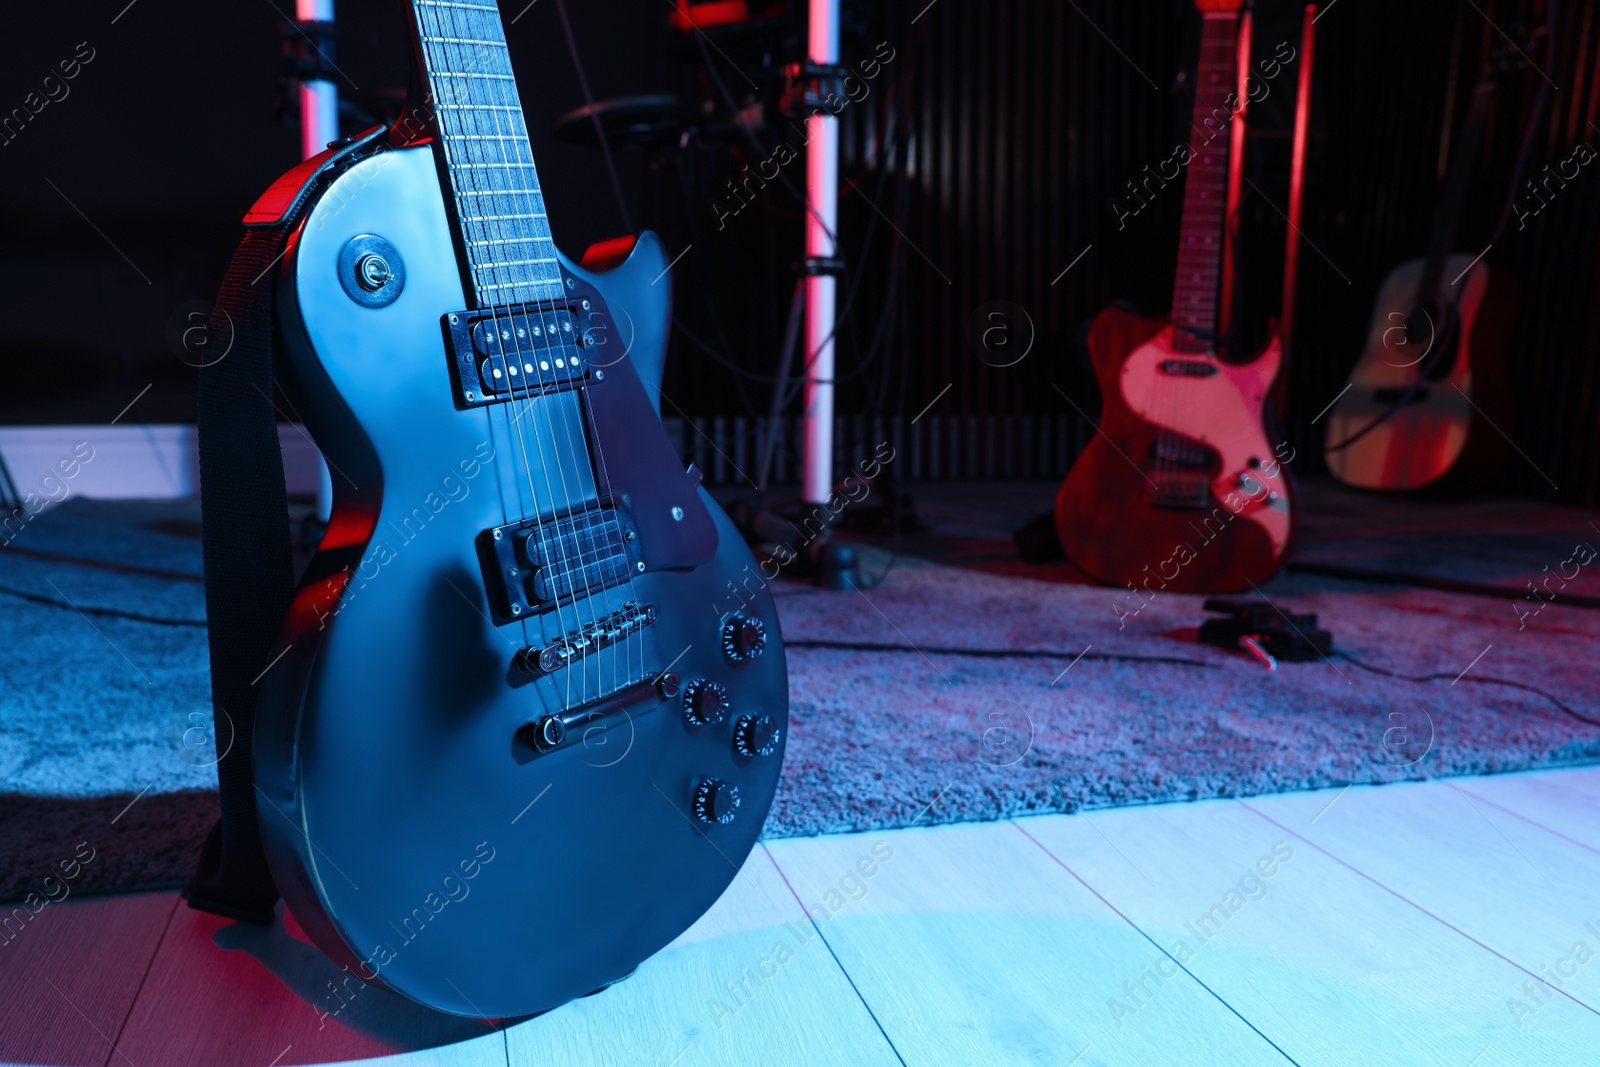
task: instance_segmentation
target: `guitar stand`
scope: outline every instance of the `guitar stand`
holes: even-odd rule
[[[780,572],[789,577],[804,578],[823,589],[844,590],[861,587],[858,555],[853,547],[831,536],[838,525],[839,513],[795,499],[774,504],[762,496],[734,502],[728,507],[730,517],[743,534],[757,556],[762,578],[767,579]]]
[[[1294,662],[1325,658],[1332,650],[1331,632],[1317,627],[1317,616],[1313,613],[1284,613],[1266,600],[1231,600],[1212,598],[1205,601],[1203,607],[1208,612],[1220,614],[1225,617],[1204,620],[1199,629],[1199,641],[1230,650],[1243,650],[1258,658],[1268,670],[1275,670],[1278,660]]]
[[[842,590],[860,587],[858,556],[853,548],[831,538],[843,509],[835,513],[828,506],[804,501],[774,504],[768,500],[769,481],[777,439],[777,428],[788,397],[795,349],[805,311],[810,279],[818,275],[836,276],[844,270],[843,259],[808,257],[797,276],[769,410],[757,478],[757,497],[736,503],[729,509],[734,522],[756,550],[763,566],[770,567],[769,559],[794,576],[805,576],[823,589]]]

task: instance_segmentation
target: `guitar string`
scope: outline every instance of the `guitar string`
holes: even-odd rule
[[[577,558],[576,564],[565,557],[564,548],[567,539],[560,535],[554,548],[562,552],[569,569],[569,583],[575,595],[577,583],[570,580],[574,568],[582,582],[585,602],[590,606],[590,633],[599,634],[599,608],[606,606],[596,595],[595,583],[590,580],[590,565],[583,560],[586,548],[594,550],[599,542],[592,532],[579,527],[573,527],[572,542]],[[511,163],[505,141],[518,138],[529,147],[529,158],[524,169],[536,172],[525,122],[515,90],[508,85],[509,92],[504,102],[493,110],[496,143],[500,146],[502,163]],[[545,373],[552,363],[560,360],[558,341],[561,335],[559,327],[552,332],[549,322],[540,317],[540,325],[534,327],[535,345],[543,347],[537,362],[541,388],[548,389],[557,382],[558,374],[552,369],[547,380]],[[536,198],[537,176],[531,186],[511,184],[498,191],[508,205],[526,207],[528,216],[547,215],[540,200]],[[583,639],[578,667],[582,683],[582,694],[587,697],[589,657],[594,654],[597,689],[603,689],[605,660],[604,648],[594,649],[592,640]],[[583,455],[581,438],[574,439],[571,413],[565,403],[559,403],[557,407],[567,445],[572,456]],[[495,12],[484,17],[482,27],[469,27],[468,32],[479,33],[482,40],[497,40],[504,45],[503,29]],[[564,458],[561,441],[556,440],[555,418],[546,418],[546,429],[550,437],[552,448],[559,462]],[[570,488],[567,484],[565,463],[556,468],[564,494],[568,499],[569,518],[572,510]],[[602,453],[598,456],[599,478],[609,488],[609,477]],[[532,364],[523,364],[522,382],[530,404],[534,404],[526,371]],[[613,688],[616,688],[617,662],[621,650],[614,650],[611,657]],[[515,330],[519,361],[522,357],[522,330]],[[633,573],[630,567],[624,574],[630,590],[635,590]],[[508,133],[501,127],[499,113],[506,110]],[[508,49],[504,51],[506,74],[511,73]],[[511,167],[507,164],[505,177],[508,183],[512,180]],[[457,36],[464,35],[452,20]],[[516,125],[518,119],[524,119],[520,131]],[[560,284],[559,274],[557,278],[546,283]],[[581,622],[582,610],[575,606]],[[603,580],[597,577],[596,582],[601,582],[603,592]],[[516,202],[520,194],[522,205]],[[556,321],[558,317],[553,315],[551,321]]]
[[[522,517],[534,519],[534,537],[557,557],[554,561],[558,579],[552,592],[562,636],[575,631],[569,629],[561,606],[562,594],[560,579],[564,577],[569,588],[577,592],[570,562],[560,550],[562,508],[557,506],[548,457],[538,433],[536,404],[530,385],[518,396],[518,383],[527,381],[521,336],[527,325],[528,315],[523,313],[521,329],[512,306],[529,291],[537,292],[538,280],[527,286],[520,276],[531,273],[497,261],[493,254],[482,255],[482,276],[475,286],[480,289],[480,303],[488,306],[496,339],[490,357],[491,371],[495,355],[499,356],[509,407],[517,412],[515,419],[533,509]],[[505,106],[491,91],[492,80],[510,72],[479,71],[480,76],[467,87],[468,100],[450,112],[449,123],[461,128],[460,141],[469,163],[465,171],[485,171],[480,182],[470,173],[464,178],[475,187],[467,191],[479,197],[477,220],[486,233],[494,233],[499,248],[540,244],[536,219],[520,219],[527,227],[506,226],[512,219],[505,184],[510,181],[510,161],[497,118],[494,137],[500,148],[501,161],[498,169],[487,151],[474,152],[472,146],[487,139],[475,117],[486,109],[497,115],[496,107]],[[437,42],[449,69],[459,68],[465,73],[472,73],[480,58],[489,66],[490,46],[482,45],[470,50],[458,46],[466,40],[493,40],[488,34],[492,27],[469,26],[464,30],[453,19],[458,8],[452,7],[448,28],[442,19],[435,20]],[[529,417],[528,435],[533,438],[553,518],[550,525],[557,532],[553,538],[545,539],[546,525],[537,520],[542,511],[520,421]],[[564,708],[572,707],[572,671],[569,666],[564,676]],[[485,109],[472,91],[474,83],[494,102]],[[516,367],[512,365],[506,351],[506,334],[510,335],[515,346]],[[586,694],[587,671],[580,671],[580,702]],[[563,501],[570,520],[571,502],[563,478]],[[583,621],[582,610],[574,603],[573,612],[581,632]],[[508,292],[513,299],[501,301],[494,294]],[[500,313],[504,312],[509,329],[503,329]],[[513,231],[531,229],[531,238]],[[480,39],[466,34],[486,34]],[[558,451],[556,458],[558,465],[562,461]],[[476,266],[480,257],[472,255]],[[482,211],[486,200],[488,211]],[[495,171],[501,172],[497,182]]]
[[[452,124],[455,110],[463,105],[459,97],[461,90],[443,91],[448,82],[433,78],[430,71],[430,80],[436,81],[434,95],[440,106],[435,108],[435,119],[446,161],[446,166],[462,229],[462,236],[474,277],[474,296],[481,308],[484,303],[477,291],[479,262],[472,243],[475,237],[472,231],[473,215],[467,208],[465,191],[457,180],[458,169],[454,163],[457,145],[448,135],[447,117]],[[457,63],[435,46],[439,43],[428,38],[443,36],[436,21],[430,25],[431,10],[437,5],[430,0],[417,0],[418,29],[425,57],[435,69],[471,74],[475,63]],[[502,408],[487,412],[491,427],[497,414],[505,421],[507,443],[514,432],[526,466],[526,443],[518,419],[513,419],[510,412]],[[523,502],[521,479],[514,477],[520,518],[528,517],[528,505]],[[537,496],[530,478],[527,492],[533,501],[534,515],[538,515]],[[528,633],[529,620],[523,619],[520,626],[525,646],[531,644]],[[499,330],[498,316],[490,306],[495,332]],[[558,610],[558,625],[565,627],[564,619]],[[509,459],[514,472],[516,458],[514,454]],[[480,228],[489,229],[486,223],[477,219]],[[536,530],[542,530],[542,525],[535,521]],[[470,84],[464,91],[470,94]]]
[[[600,536],[580,528],[574,528],[573,542],[578,558],[579,573],[584,581],[585,599],[591,606],[592,631],[598,632],[599,608],[608,606],[603,599],[598,599],[589,578],[591,565],[583,560],[586,549],[598,558],[601,547]],[[556,416],[560,419],[567,449],[572,456],[588,456],[581,434],[574,438],[571,405],[556,401],[553,415],[545,421],[554,448],[560,455],[561,443],[556,440]],[[519,106],[506,112],[510,136],[519,137],[528,145],[530,160],[528,169],[537,171],[532,159],[532,148],[525,117]],[[543,336],[550,363],[560,362],[557,353],[561,331],[550,332],[547,324]],[[594,649],[597,690],[603,690],[607,656],[605,647]],[[597,494],[604,487],[604,492],[610,492],[609,476],[604,467],[603,452],[596,455]],[[543,208],[542,192],[537,202],[534,197],[537,180],[533,185],[520,187],[529,208]],[[618,660],[622,650],[613,648],[610,658],[613,691],[617,688]],[[586,688],[590,647],[586,641],[583,652],[583,669]],[[634,588],[634,577],[630,565],[624,574],[631,592]],[[546,360],[539,362],[540,384],[545,387]],[[574,345],[582,355],[581,335],[574,333]],[[586,396],[585,390],[580,386],[574,390],[581,403]],[[495,114],[497,136],[501,134],[498,110]],[[604,593],[604,579],[596,575],[596,582]],[[560,469],[564,492],[566,488],[564,467]],[[554,382],[556,375],[552,369],[550,381]],[[503,41],[503,25],[499,35]],[[506,62],[509,70],[509,49]],[[598,454],[598,434],[595,438]],[[494,21],[492,15],[485,20]]]
[[[468,210],[464,191],[456,178],[458,170],[454,163],[456,144],[448,135],[446,120],[461,103],[455,91],[445,91],[447,83],[432,74],[433,69],[456,71],[458,66],[434,46],[439,43],[428,38],[440,36],[437,23],[429,24],[429,10],[437,6],[432,0],[416,0],[416,12],[420,42],[433,84],[433,94],[437,104],[434,115],[451,183],[451,193],[456,200],[458,217],[462,225],[462,235],[467,251],[469,263],[474,273],[474,297],[478,296],[476,274],[479,264],[471,242],[475,239],[472,232],[473,214]],[[497,412],[491,409],[487,414],[492,428],[496,413],[506,420],[506,436],[508,443],[514,431],[526,464],[526,444],[519,424],[504,408]],[[518,500],[518,509],[524,519],[528,516],[528,506],[522,502],[521,478],[513,478]],[[529,644],[528,620],[519,620],[525,645]],[[537,497],[530,480],[528,488],[537,516]],[[459,73],[471,73],[471,63],[459,64]],[[558,610],[558,624],[564,627],[565,623]],[[515,471],[515,455],[509,458]],[[479,219],[478,224],[487,229],[486,225]],[[495,329],[499,328],[496,316]]]
[[[1222,244],[1212,253],[1190,244],[1194,231],[1182,234],[1178,260],[1178,281],[1175,296],[1181,304],[1186,289],[1190,304],[1182,313],[1181,333],[1175,334],[1173,347],[1179,355],[1198,355],[1209,364],[1216,356],[1217,285]],[[1161,482],[1187,490],[1194,477],[1187,437],[1178,427],[1187,425],[1192,406],[1192,388],[1187,376],[1181,372],[1168,376],[1170,423],[1163,429],[1156,459]],[[1228,80],[1213,88],[1210,80],[1221,72],[1235,79],[1237,71],[1212,53],[1228,51],[1229,35],[1238,23],[1203,17],[1201,44],[1197,69],[1194,118],[1214,114],[1217,106],[1226,106]],[[1192,170],[1185,183],[1185,217],[1199,217],[1200,229],[1210,235],[1226,224],[1225,192],[1220,220],[1215,199],[1201,211],[1211,190],[1200,186],[1201,173]],[[1198,143],[1200,129],[1191,118],[1191,166],[1209,147]],[[1212,321],[1208,329],[1200,320],[1199,307],[1210,307]],[[1197,303],[1203,285],[1208,286],[1206,304]],[[1222,167],[1224,191],[1228,166]]]
[[[1185,183],[1185,215],[1199,222],[1201,226],[1189,229],[1179,256],[1179,291],[1190,298],[1184,313],[1184,335],[1174,348],[1179,355],[1192,358],[1205,342],[1200,336],[1199,299],[1201,278],[1196,260],[1205,256],[1197,247],[1188,243],[1197,228],[1210,233],[1209,218],[1201,214],[1206,192],[1201,186],[1206,174],[1192,169]],[[1186,378],[1181,373],[1170,376],[1171,415],[1163,457],[1165,479],[1174,484],[1183,480],[1179,472],[1185,472],[1182,436],[1176,427],[1186,414]],[[1203,18],[1194,103],[1195,118],[1201,115],[1210,94],[1208,75],[1214,75],[1210,50],[1215,46],[1209,20]],[[1191,119],[1191,167],[1197,161],[1193,156],[1206,150],[1195,142],[1199,139],[1198,126]]]
[[[452,69],[447,65],[441,66],[429,40],[429,28],[425,20],[429,10],[436,6],[436,0],[416,0],[413,9],[425,73],[429,85],[428,102],[432,103],[432,115],[450,178],[449,194],[454,198],[470,265],[476,267],[471,251],[472,235],[468,227],[469,216],[465,201],[454,179],[455,169],[451,162],[452,144],[445,135],[443,113],[458,102],[445,88],[449,84],[433,74],[436,69]],[[507,412],[485,409],[485,420],[491,439],[495,436],[496,415],[502,416],[506,424],[504,430],[507,447],[511,441],[513,425]],[[509,506],[505,499],[505,481],[499,473],[498,450],[496,456],[496,479],[500,489],[503,521],[509,521]],[[526,506],[522,501],[520,479],[513,477],[510,484],[517,497],[517,512],[526,515]],[[519,620],[524,645],[529,643],[527,619]],[[515,472],[514,457],[508,457]],[[520,444],[520,429],[517,435]]]
[[[611,659],[613,692],[621,686],[617,675],[627,678],[631,675],[631,651],[636,643],[639,647],[639,678],[644,678],[646,659],[643,641],[625,640],[623,649],[613,648]],[[615,487],[611,480],[601,437],[597,431],[593,436],[595,473],[598,483],[596,489],[615,497]],[[584,446],[581,421],[574,429],[573,414],[566,405],[560,405],[559,410],[564,434],[575,455],[589,455]],[[624,571],[629,600],[642,605],[633,567],[629,564]],[[529,145],[530,160],[532,156],[531,141],[527,133],[525,116],[519,107],[508,115],[522,122],[521,136]],[[593,426],[593,406],[586,387],[575,389],[579,403],[587,408]],[[604,675],[604,648],[597,652],[597,680]],[[582,352],[581,337],[575,336],[576,347]],[[581,556],[582,539],[575,537]],[[628,653],[627,663],[621,662],[624,651]],[[598,539],[590,538],[591,544],[596,544]],[[593,373],[592,361],[589,372]],[[553,424],[550,428],[553,437]],[[618,514],[620,528],[620,510]]]
[[[632,675],[632,647],[637,643],[639,652],[639,669],[638,680],[644,680],[647,661],[644,644],[645,639],[641,628],[638,641],[624,639],[629,654],[622,673],[625,679]],[[601,479],[605,484],[607,493],[616,496],[606,462],[601,434],[596,432],[593,436],[596,457]],[[642,608],[643,602],[637,594],[631,564],[628,571],[630,599]],[[594,425],[593,403],[586,390],[581,390],[580,394],[581,402],[589,413],[590,426]],[[617,687],[616,669],[618,656],[613,656],[613,686]],[[628,358],[626,352],[619,358]],[[614,324],[615,318],[607,314]]]
[[[471,242],[479,237],[505,242],[506,230],[468,208],[465,193],[483,193],[489,190],[463,187],[477,185],[470,173],[480,167],[458,167],[455,161],[458,145],[468,164],[482,162],[473,156],[468,141],[454,140],[448,134],[447,126],[460,125],[455,113],[462,107],[470,109],[472,102],[471,81],[460,91],[441,92],[442,87],[430,71],[430,80],[434,81],[434,96],[441,106],[435,109],[435,120],[439,130],[459,219],[476,290],[483,284],[493,284],[493,265],[484,263]],[[460,74],[473,75],[477,64],[460,56],[453,56],[444,41],[427,39],[445,37],[440,22],[425,9],[440,6],[432,0],[416,0],[415,6],[421,43],[432,68]],[[534,519],[535,536],[543,537],[546,524],[539,520],[540,510],[525,438],[520,422],[524,412],[510,413],[516,409],[515,394],[510,385],[512,380],[502,347],[499,354],[511,401],[509,408],[501,407],[500,412],[507,422],[507,440],[514,429],[522,457],[531,507],[521,505],[522,519]],[[500,330],[500,308],[492,299],[485,301],[481,292],[475,292],[480,308],[487,306],[496,335]],[[555,607],[557,625],[564,632],[568,630],[565,614],[558,597]],[[520,620],[525,645],[532,645],[528,633],[529,620]],[[516,479],[519,502],[522,494],[521,478]],[[480,281],[486,269],[489,282]],[[491,371],[495,356],[490,352]],[[474,224],[482,233],[473,234]],[[510,458],[514,471],[516,457]]]
[[[574,525],[572,540],[577,559],[576,569],[584,587],[584,600],[590,607],[590,633],[598,634],[599,610],[606,606],[604,600],[597,597],[594,585],[590,580],[590,564],[585,562],[584,555],[586,546],[598,554],[598,538],[585,532],[584,528]],[[502,158],[507,161],[506,138],[519,137],[528,148],[529,160],[526,169],[536,174],[536,167],[532,159],[532,147],[519,99],[515,101],[508,100],[507,115],[508,134],[501,131],[498,109],[494,111],[497,142],[501,147]],[[557,380],[559,367],[551,366],[561,362],[558,343],[561,333],[559,329],[553,332],[541,317],[541,328],[536,326],[534,336],[542,338],[544,358],[537,362],[541,388],[548,390]],[[584,637],[580,655],[579,669],[581,673],[583,696],[586,702],[589,671],[589,658],[592,652],[595,658],[595,677],[597,693],[604,690],[605,648],[592,649],[593,640]],[[519,187],[531,215],[544,214],[548,225],[548,213],[537,209],[544,208],[541,191],[536,201],[534,193],[538,183],[536,177],[531,186],[510,185],[507,192],[514,206]],[[565,402],[553,399],[552,403],[561,420],[570,456],[587,456],[580,439],[574,449],[568,407]],[[561,443],[556,440],[555,417],[547,417],[544,422],[559,463],[563,459]],[[496,34],[485,31],[484,38],[504,41],[503,26],[498,25],[498,15],[485,16],[485,21]],[[566,482],[565,463],[557,467],[564,495],[568,498],[569,518],[571,509],[571,494]],[[509,49],[505,49],[506,67],[510,73]],[[615,681],[615,662],[617,653],[613,651],[613,681]],[[551,320],[559,323],[559,315],[552,315]],[[546,380],[545,371],[550,367],[550,377]],[[521,336],[519,332],[518,342],[520,358]],[[514,87],[508,96],[517,96]],[[526,372],[522,378],[526,388],[527,384]],[[627,575],[631,586],[632,576],[630,571]],[[604,589],[603,580],[597,578],[601,583],[601,593]],[[565,537],[558,539],[564,547]],[[515,124],[521,119],[521,130]],[[511,180],[508,166],[507,181]],[[576,594],[576,582],[572,589]]]

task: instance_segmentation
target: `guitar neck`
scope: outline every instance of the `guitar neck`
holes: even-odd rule
[[[1475,89],[1461,137],[1457,143],[1446,184],[1435,211],[1427,254],[1418,286],[1417,297],[1419,303],[1432,303],[1437,295],[1445,263],[1451,252],[1457,227],[1465,204],[1475,159],[1480,149],[1496,84],[1487,66]]]
[[[477,307],[490,307],[553,298],[563,292],[563,283],[498,8],[491,0],[411,0],[419,57],[426,84]]]
[[[1237,12],[1204,12],[1196,86],[1173,301],[1174,345],[1180,351],[1205,351],[1211,348],[1217,321],[1219,284],[1226,219],[1227,183],[1232,110],[1229,96],[1235,91]]]

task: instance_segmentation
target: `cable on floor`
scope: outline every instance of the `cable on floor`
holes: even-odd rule
[[[180,627],[205,628],[208,624],[203,620],[189,620],[155,617],[110,608],[94,607],[81,607],[69,602],[0,585],[0,594],[9,595],[29,602],[76,611],[82,614],[117,618],[158,625]]]
[[[832,650],[934,654],[986,658],[1030,658],[1074,661],[1078,659],[1108,661],[1146,662],[1194,666],[1211,669],[1222,665],[1180,657],[1152,656],[1106,653],[1076,653],[1052,650],[1032,649],[1021,650],[898,645],[879,643],[799,639],[787,640],[783,642],[785,648],[806,648]]]
[[[1566,714],[1579,721],[1600,728],[1600,721],[1585,716],[1570,707],[1553,695],[1543,689],[1517,681],[1482,675],[1474,676],[1453,676],[1446,672],[1431,673],[1426,675],[1409,675],[1367,663],[1345,651],[1335,650],[1335,655],[1361,669],[1383,676],[1420,683],[1425,683],[1441,679],[1450,679],[1478,684],[1496,684],[1520,689],[1544,698]]]

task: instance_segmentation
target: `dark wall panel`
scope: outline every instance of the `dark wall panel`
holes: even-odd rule
[[[1181,189],[1173,184],[1118,222],[1128,183],[1169,155],[1188,121],[1181,73],[1192,60],[1197,20],[1187,1],[887,0],[852,5],[851,64],[886,40],[896,51],[866,99],[845,109],[841,235],[851,267],[842,284],[851,311],[839,328],[841,440],[901,430],[923,477],[1058,476],[1087,436],[1098,401],[1079,343],[1089,317],[1115,300],[1161,315],[1169,302]],[[87,39],[98,52],[66,100],[45,110],[14,143],[0,148],[0,288],[12,313],[0,319],[0,421],[107,420],[147,383],[157,384],[130,419],[190,419],[193,373],[171,349],[170,324],[186,305],[213,295],[247,201],[295,160],[295,129],[273,114],[280,42],[270,7],[138,3],[116,1],[16,12],[0,66],[0,108],[20,102],[43,69]],[[1544,20],[1547,0],[1444,0],[1380,5],[1336,0],[1320,21],[1296,354],[1290,373],[1288,428],[1306,472],[1318,471],[1316,415],[1344,384],[1383,275],[1426,245],[1447,117],[1458,125],[1479,64],[1504,30],[1520,39]],[[776,141],[762,148],[693,137],[682,150],[618,153],[631,215],[688,254],[674,274],[679,324],[665,389],[684,418],[722,421],[729,443],[752,457],[799,257],[802,206],[777,181],[722,226],[716,206],[728,182]],[[1519,275],[1526,295],[1511,356],[1518,412],[1501,489],[1589,504],[1600,502],[1600,292],[1600,164],[1588,165],[1520,228],[1514,216],[1487,257]],[[1564,0],[1554,44],[1525,41],[1532,63],[1506,73],[1456,245],[1473,252],[1489,244],[1536,95],[1548,79],[1548,105],[1531,141],[1528,177],[1570,156],[1577,142],[1600,145],[1600,32],[1593,0]],[[599,152],[554,141],[556,119],[583,101],[553,3],[505,5],[516,62],[558,238],[571,252],[622,228]],[[690,102],[722,99],[693,38],[679,38],[657,0],[567,3],[597,97],[674,91]],[[1294,78],[1291,64],[1253,110],[1241,239],[1244,340],[1258,340],[1278,307]],[[341,0],[341,63],[349,97],[370,115],[392,107],[405,70],[390,0]],[[1298,42],[1300,4],[1262,0],[1256,11],[1256,54]],[[986,325],[1019,345],[1033,341],[1024,360],[974,343]],[[724,56],[708,49],[721,82],[740,103],[750,87]],[[760,82],[762,54],[721,37],[717,46]]]

